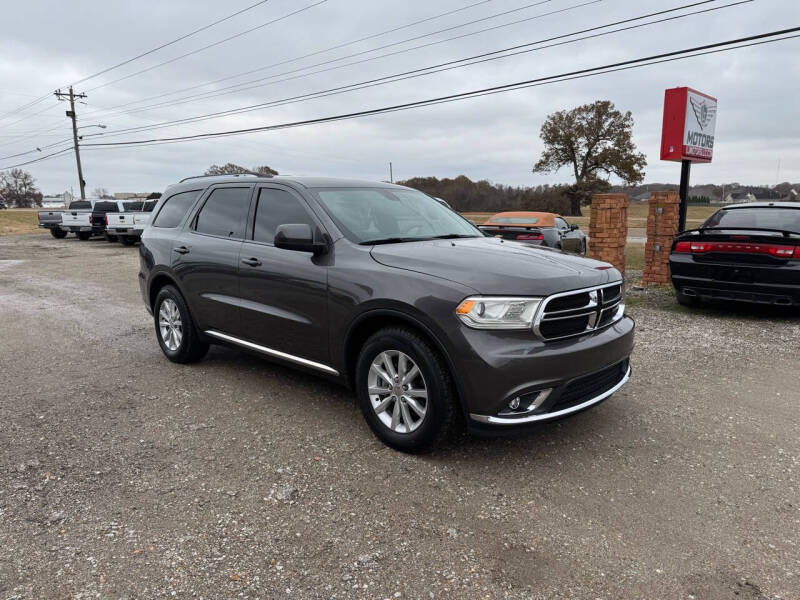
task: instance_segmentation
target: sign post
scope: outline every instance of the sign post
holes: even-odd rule
[[[708,163],[712,161],[718,99],[687,87],[679,87],[666,90],[665,94],[664,111],[662,130],[661,159],[681,162],[681,170],[679,220],[679,232],[684,232],[685,226],[688,198],[689,181],[692,163]]]

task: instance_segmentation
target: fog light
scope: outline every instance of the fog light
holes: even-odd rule
[[[520,404],[520,397],[516,397],[510,401],[509,404],[509,408],[512,410],[516,410],[519,408]]]

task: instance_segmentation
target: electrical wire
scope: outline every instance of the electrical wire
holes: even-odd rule
[[[699,2],[635,17],[511,47],[395,74],[360,82],[238,108],[152,124],[132,127],[114,131],[105,137],[116,137],[126,133],[147,131],[175,125],[218,118],[311,100],[369,88],[483,63],[546,49],[662,23],[752,2],[755,0],[744,0],[660,19],[585,36],[531,48],[531,46],[566,38],[581,34],[664,14],[707,3]],[[86,137],[92,137],[99,134],[90,134]]]
[[[276,23],[325,3],[329,0],[318,0],[318,1],[299,9],[293,11],[282,16],[246,30],[214,42],[168,60],[102,84],[89,89],[88,93],[120,82],[153,70],[216,46]]]
[[[800,31],[800,26],[674,51],[553,75],[417,101],[331,116],[279,124],[183,136],[110,142],[81,144],[81,147],[116,147],[169,142],[175,142],[222,137],[344,120],[416,108],[531,87],[550,82],[568,80],[678,60],[697,56],[797,38],[800,34],[790,36],[786,35]],[[788,36],[769,40],[778,36]]]

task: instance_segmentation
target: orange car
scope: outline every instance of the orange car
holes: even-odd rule
[[[479,228],[487,235],[534,245],[539,245],[582,254],[586,253],[587,239],[584,233],[580,231],[578,225],[574,224],[570,225],[564,218],[557,214],[544,212],[513,211],[498,213],[491,217]]]

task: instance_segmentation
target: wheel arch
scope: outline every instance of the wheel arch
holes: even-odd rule
[[[383,328],[394,326],[405,327],[412,330],[429,342],[442,357],[450,373],[458,399],[458,403],[462,413],[466,414],[460,382],[456,375],[454,365],[446,348],[432,328],[415,316],[397,309],[382,308],[370,310],[358,316],[350,326],[345,337],[344,346],[344,366],[343,375],[346,383],[351,389],[355,389],[355,370],[359,352],[368,338],[373,334]]]

